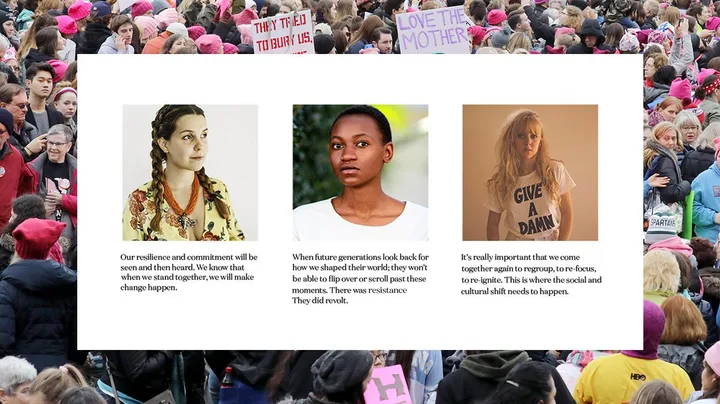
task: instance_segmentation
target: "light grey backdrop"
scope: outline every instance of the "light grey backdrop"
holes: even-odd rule
[[[219,179],[227,185],[234,212],[247,240],[257,240],[258,230],[257,214],[258,208],[258,106],[216,105],[197,105],[204,110],[208,125],[208,153],[205,162],[205,170],[208,176]],[[151,180],[151,165],[150,152],[152,147],[151,122],[162,105],[124,105],[123,110],[123,207],[131,192],[143,184]]]

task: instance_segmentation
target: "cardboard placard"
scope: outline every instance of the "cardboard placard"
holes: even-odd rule
[[[253,28],[253,43],[255,54],[314,54],[313,33],[311,14],[310,10],[303,10],[303,11],[286,14],[281,14],[271,17],[252,21],[251,24]]]
[[[366,404],[412,404],[409,391],[402,368],[399,364],[394,366],[375,368],[373,371],[372,378],[364,394]]]
[[[401,54],[426,54],[435,53],[470,54],[467,20],[463,6],[448,7],[417,12],[397,14],[396,18]]]

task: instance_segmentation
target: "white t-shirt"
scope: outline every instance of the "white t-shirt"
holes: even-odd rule
[[[406,201],[404,211],[391,223],[381,226],[368,226],[351,223],[339,215],[335,210],[331,202],[333,198],[300,206],[293,210],[294,222],[294,240],[363,240],[367,241],[380,240],[428,240],[428,208]]]
[[[560,227],[561,213],[559,207],[551,203],[549,195],[545,194],[540,176],[535,172],[519,177],[515,188],[510,194],[508,199],[500,201],[497,194],[491,190],[489,209],[494,212],[500,213],[505,212],[505,225],[510,235],[516,238],[527,240],[539,240],[550,239],[552,235]],[[562,163],[553,160],[552,166],[559,184],[559,195],[563,195],[572,189],[576,185]]]

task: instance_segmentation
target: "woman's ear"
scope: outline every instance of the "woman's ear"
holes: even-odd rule
[[[392,159],[394,155],[394,146],[392,142],[388,142],[385,146],[383,159],[385,163],[389,163]]]
[[[155,141],[163,152],[167,154],[168,150],[167,147],[166,140],[162,138],[158,138],[160,139],[156,139]]]

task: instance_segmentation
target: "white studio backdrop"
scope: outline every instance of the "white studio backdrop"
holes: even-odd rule
[[[394,72],[462,70],[466,75],[430,74],[416,80],[395,80],[388,86],[355,85],[343,92],[318,89],[318,57],[298,55],[257,55],[240,59],[223,55],[160,55],[155,58],[126,58],[109,55],[80,56],[84,105],[79,124],[84,133],[103,134],[87,140],[79,171],[80,183],[79,241],[79,346],[83,349],[379,349],[385,347],[408,349],[550,349],[639,349],[642,345],[642,231],[637,220],[642,182],[634,176],[642,155],[641,82],[631,73],[639,69],[643,61],[640,55],[547,57],[534,55],[405,55],[392,57]],[[123,105],[136,104],[137,94],[143,92],[146,103],[259,104],[259,129],[258,240],[250,243],[122,243],[106,222],[116,223],[124,190],[114,186],[103,192],[93,185],[121,183],[122,163],[120,155],[105,152],[107,144],[121,143]],[[429,104],[429,221],[431,241],[411,243],[344,242],[292,242],[293,104],[358,104]],[[590,104],[599,105],[599,242],[462,242],[463,104]],[[355,305],[294,306],[291,299],[293,254],[367,254],[422,252],[430,255],[426,284],[409,286],[410,294],[359,299]],[[570,285],[571,296],[550,298],[541,296],[461,296],[462,254],[577,254],[597,268],[604,284],[578,289]],[[183,290],[171,293],[121,292],[120,254],[183,254],[236,254],[249,251],[260,258],[252,265],[255,281],[181,285]],[[388,70],[387,57],[339,55],[322,59],[322,83],[345,83],[356,72],[380,72]],[[175,71],[179,65],[184,71],[203,72],[211,65],[217,79],[182,87],[173,75],[139,75],[108,97],[107,79],[141,71]],[[547,328],[548,319],[571,319],[565,326]],[[529,65],[544,78],[528,84]],[[220,72],[244,72],[231,80],[221,80]],[[310,74],[302,79],[281,80],[294,72]],[[226,117],[234,125],[240,124],[235,117]]]
[[[258,108],[254,105],[198,105],[205,113],[208,126],[208,152],[204,165],[206,174],[210,177],[219,179],[226,184],[237,220],[248,241],[257,240],[258,230],[257,210],[258,202],[258,150],[257,146]],[[122,109],[123,147],[123,156],[122,205],[118,216],[121,220],[113,222],[121,223],[122,211],[131,192],[151,180],[151,162],[150,153],[152,146],[151,124],[157,112],[163,104],[153,105],[124,105]],[[120,224],[116,228],[119,239],[123,238]],[[167,104],[181,104],[168,97]]]

